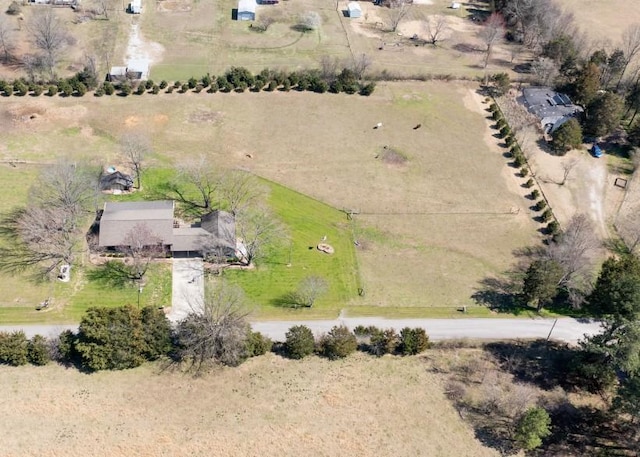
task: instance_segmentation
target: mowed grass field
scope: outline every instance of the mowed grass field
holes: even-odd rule
[[[490,148],[485,138],[491,138],[485,116],[478,108],[469,109],[474,86],[440,82],[380,84],[372,97],[309,93],[173,94],[118,97],[21,100],[6,102],[4,110],[21,113],[0,135],[3,144],[21,143],[25,149],[12,148],[9,154],[47,161],[59,156],[92,157],[101,163],[121,165],[116,139],[124,132],[143,130],[153,139],[155,151],[146,166],[165,168],[191,156],[206,154],[214,167],[240,167],[340,210],[350,209],[360,213],[351,220],[327,218],[327,224],[337,224],[354,238],[331,241],[332,234],[318,231],[314,240],[295,240],[295,249],[307,249],[328,234],[330,242],[348,244],[358,240],[356,255],[359,277],[363,297],[353,291],[320,314],[336,316],[340,308],[354,314],[386,314],[387,307],[407,316],[455,316],[457,307],[468,305],[470,313],[489,314],[484,308],[473,307],[472,294],[480,288],[482,279],[500,274],[514,263],[513,250],[535,243],[537,225],[531,221],[516,178],[499,151]],[[243,279],[244,285],[271,317],[290,315],[262,299],[259,284]],[[386,146],[398,151],[408,159],[402,164],[385,163],[380,156]],[[292,268],[304,267],[293,253]],[[288,207],[285,211],[295,216],[296,207]],[[31,109],[39,115],[33,119],[27,115]],[[3,298],[6,304],[13,301],[11,294]],[[311,268],[294,274],[313,274]],[[380,121],[383,128],[372,129]]]
[[[573,14],[577,27],[587,34],[594,44],[606,47],[610,51],[619,46],[622,34],[629,25],[640,22],[640,4],[637,2],[621,0],[560,0],[559,5],[567,12]]]
[[[314,357],[297,362],[270,354],[249,361],[237,368],[223,368],[197,379],[181,373],[161,372],[159,367],[150,365],[120,372],[104,372],[88,375],[58,366],[9,368],[0,365],[0,409],[3,430],[2,453],[4,457],[53,456],[78,457],[87,455],[138,456],[340,456],[497,456],[498,452],[481,445],[470,426],[465,424],[443,393],[444,375],[433,374],[421,358],[384,357],[379,359],[358,353],[342,361],[330,361]]]

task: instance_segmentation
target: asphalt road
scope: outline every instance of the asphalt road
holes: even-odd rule
[[[599,331],[600,324],[594,321],[577,320],[572,318],[560,318],[552,330],[555,319],[509,319],[505,318],[487,319],[478,318],[464,319],[390,319],[372,317],[370,318],[341,318],[334,320],[292,321],[274,321],[252,322],[253,330],[261,332],[276,341],[284,341],[287,330],[294,325],[307,325],[317,334],[328,332],[333,326],[343,324],[352,329],[359,325],[374,325],[381,328],[394,328],[399,331],[402,327],[424,327],[432,341],[464,338],[490,340],[546,338],[551,331],[551,339],[571,343],[575,343],[585,335],[591,335]],[[38,334],[53,336],[66,329],[77,330],[77,325],[26,325],[22,326],[0,326],[0,331],[24,330],[28,337]]]

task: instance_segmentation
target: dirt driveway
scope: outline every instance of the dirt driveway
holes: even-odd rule
[[[172,286],[172,306],[168,317],[170,321],[177,322],[183,319],[191,312],[197,312],[201,310],[203,305],[204,291],[204,268],[202,259],[198,258],[173,258]]]

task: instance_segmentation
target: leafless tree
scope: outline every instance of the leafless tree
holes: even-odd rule
[[[200,213],[207,213],[211,211],[219,200],[219,192],[222,176],[221,172],[211,165],[206,156],[202,155],[196,158],[184,160],[178,167],[178,181],[169,185],[170,190],[176,195],[180,201],[188,206],[190,210],[195,210]],[[193,197],[197,194],[197,198]]]
[[[579,214],[574,216],[566,228],[556,241],[552,242],[546,251],[546,256],[550,259],[555,261],[562,267],[563,275],[559,285],[571,289],[575,289],[582,286],[586,280],[585,275],[589,273],[589,268],[593,260],[593,254],[601,245],[595,232],[594,226],[590,219],[584,214]]]
[[[372,63],[371,58],[367,54],[363,53],[353,58],[351,67],[355,74],[358,79],[362,79]]]
[[[222,282],[207,285],[203,304],[196,305],[201,311],[191,313],[177,325],[176,336],[178,344],[177,361],[188,364],[188,370],[195,375],[199,375],[212,365],[217,364],[236,366],[243,362],[247,357],[246,344],[250,328],[247,319],[249,314],[243,292],[238,288]]]
[[[114,0],[95,0],[94,4],[97,12],[104,17],[105,20],[109,20],[110,11],[114,9]]]
[[[118,249],[125,257],[121,271],[126,276],[128,280],[141,284],[153,260],[158,258],[163,255],[164,249],[161,239],[144,223],[137,223],[130,231],[126,233],[121,245]]]
[[[252,29],[261,32],[266,32],[272,24],[278,22],[279,18],[273,13],[269,14],[260,15],[256,22],[252,25]]]
[[[49,70],[47,66],[46,60],[43,55],[39,54],[26,54],[21,57],[23,66],[30,80],[34,81],[44,74]]]
[[[99,170],[84,163],[77,163],[63,159],[43,169],[36,184],[31,189],[30,193],[32,201],[30,205],[48,208],[53,208],[63,214],[72,224],[76,224],[92,206],[95,211],[99,204],[98,179]]]
[[[547,86],[548,85],[552,85],[554,80],[556,79],[559,74],[559,70],[557,65],[552,59],[544,57],[540,57],[534,61],[531,66],[532,72],[538,84]]]
[[[284,236],[284,232],[283,228],[277,219],[265,208],[261,206],[256,206],[251,208],[246,209],[237,215],[236,222],[237,231],[242,240],[244,248],[243,257],[242,261],[248,265],[264,257],[270,248],[282,241]]]
[[[561,186],[565,184],[571,172],[575,167],[578,163],[578,159],[570,159],[572,160],[562,162],[563,174],[563,178],[561,182],[558,184],[561,185]]]
[[[640,24],[634,23],[629,26],[623,33],[622,38],[622,44],[621,48],[624,54],[624,61],[616,88],[620,86],[623,77],[628,67],[640,51]]]
[[[405,0],[396,0],[391,2],[390,1],[389,23],[391,32],[396,32],[400,24],[404,19],[410,11],[412,6],[412,2]]]
[[[221,204],[230,212],[234,215],[245,210],[251,204],[255,202],[258,198],[266,193],[265,187],[260,185],[257,178],[251,173],[241,170],[230,170],[223,173],[220,178],[219,192]]]
[[[313,11],[309,11],[299,16],[299,22],[298,27],[303,31],[310,31],[318,29],[321,25],[322,21],[321,16],[317,12]]]
[[[427,19],[424,23],[424,28],[426,35],[426,41],[435,46],[440,42],[449,38],[449,26],[447,16],[439,15],[435,15],[427,18]]]
[[[44,54],[45,60],[51,76],[53,76],[55,66],[62,51],[66,43],[67,33],[61,21],[55,13],[53,8],[49,7],[43,7],[36,10],[28,25],[28,29],[32,37],[35,46]]]
[[[53,208],[45,208],[33,206],[26,209],[20,209],[4,215],[0,223],[0,235],[5,241],[0,248],[0,270],[12,273],[21,272],[27,270],[34,270],[36,279],[53,279],[52,274],[63,264],[72,264],[79,250],[79,232],[77,228],[70,224],[63,213]]]
[[[328,291],[329,286],[326,280],[319,276],[307,276],[299,284],[295,293],[296,304],[307,307],[312,307],[317,299]]]
[[[129,133],[122,136],[120,140],[120,147],[125,159],[136,175],[136,188],[141,189],[141,177],[143,170],[143,164],[146,157],[151,151],[151,144],[149,139],[146,135],[139,133]]]
[[[483,64],[485,71],[491,58],[494,45],[504,36],[504,20],[499,13],[493,13],[484,23],[478,35],[485,45],[485,56]]]
[[[0,17],[0,52],[2,55],[2,62],[7,63],[13,60],[13,53],[16,48],[14,34],[12,26],[8,20],[4,17]]]
[[[327,82],[331,82],[335,79],[341,64],[340,65],[340,60],[336,57],[332,57],[327,55],[323,55],[320,59],[320,70],[321,78]]]

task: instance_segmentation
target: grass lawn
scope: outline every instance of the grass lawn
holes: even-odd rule
[[[336,317],[340,309],[357,296],[358,280],[358,269],[351,230],[345,214],[325,204],[277,184],[269,183],[270,192],[268,200],[271,208],[287,229],[288,240],[275,250],[253,270],[226,270],[224,276],[241,287],[252,301],[259,306],[255,317]],[[282,302],[284,295],[295,290],[299,282],[308,276],[318,276],[324,278],[329,286],[328,293],[319,298],[311,310],[289,310]],[[335,254],[326,254],[315,248],[324,236],[328,237],[325,241],[334,248]]]

